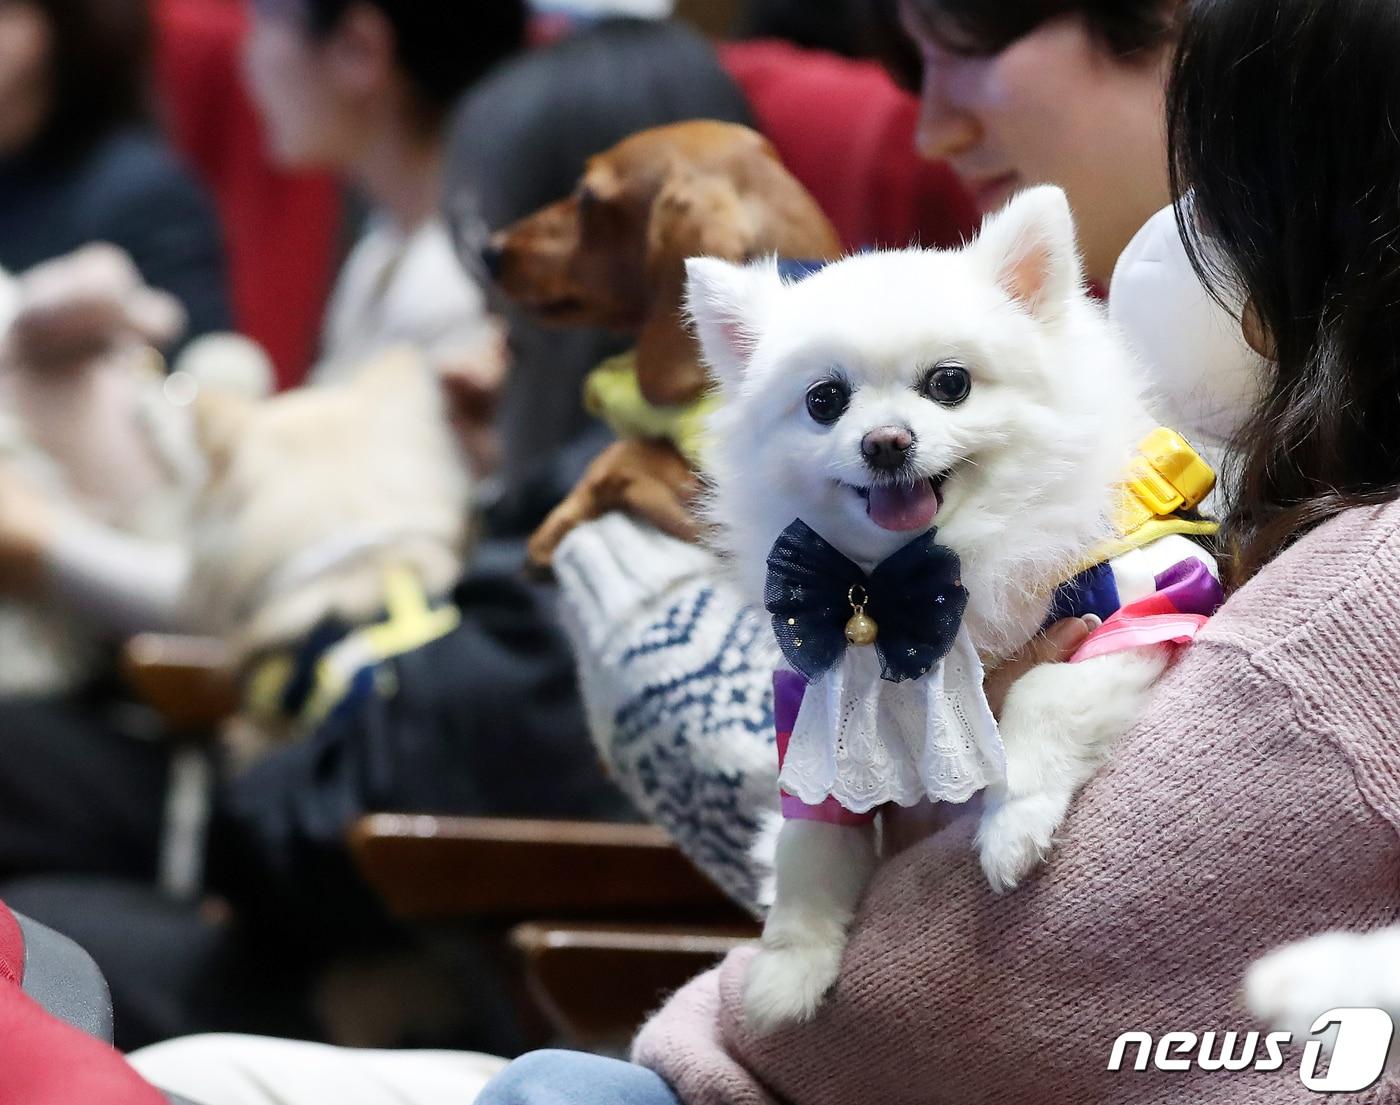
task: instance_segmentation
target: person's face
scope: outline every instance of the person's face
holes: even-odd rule
[[[1078,15],[1052,19],[992,56],[970,56],[949,51],[933,37],[918,12],[919,0],[901,0],[903,22],[925,58],[918,145],[923,156],[947,160],[964,180],[983,213],[998,209],[1018,189],[1047,182],[1065,188],[1076,218],[1089,275],[1106,285],[1118,255],[1145,221],[1168,201],[1164,116],[1165,48],[1149,58],[1115,58]]]
[[[254,5],[252,25],[244,46],[244,64],[251,92],[264,123],[269,149],[275,161],[287,167],[345,168],[354,163],[370,140],[373,96],[380,90],[381,66],[360,33],[360,10],[353,10],[341,26],[322,39],[313,36],[294,12]]]
[[[52,29],[49,20],[37,6],[18,0],[0,0],[0,155],[12,154],[21,150],[38,135],[50,110],[51,84],[49,69]]]

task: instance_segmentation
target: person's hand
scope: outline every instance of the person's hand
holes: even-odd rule
[[[1021,677],[1040,664],[1067,662],[1102,621],[1095,614],[1060,620],[1030,641],[1018,652],[987,675],[984,688],[990,708],[999,721],[1009,689]],[[884,830],[889,854],[895,854],[940,830],[962,815],[965,807],[942,803],[923,802],[911,807],[894,807],[887,813]]]
[[[11,464],[0,462],[0,593],[15,596],[31,595],[41,587],[47,550],[52,543],[56,522],[53,512],[35,487]]]
[[[498,465],[501,450],[496,418],[510,363],[510,355],[504,331],[498,330],[486,347],[475,353],[438,359],[437,368],[450,421],[474,472],[480,476],[490,475]]]
[[[30,269],[19,278],[17,310],[6,339],[6,359],[24,368],[60,369],[84,365],[124,341],[164,346],[177,337],[186,324],[183,308],[170,294],[147,287],[129,257],[116,247],[97,243]]]
[[[993,713],[999,720],[1009,690],[1016,680],[1041,663],[1066,663],[1089,636],[1103,622],[1093,614],[1082,617],[1068,618],[1057,622],[1025,645],[1019,652],[993,670],[984,680],[984,690]]]

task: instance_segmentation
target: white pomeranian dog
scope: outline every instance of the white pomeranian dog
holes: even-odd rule
[[[958,657],[995,734],[980,688],[983,671],[1013,655],[1042,628],[1056,588],[1074,575],[1097,544],[1111,536],[1120,486],[1137,446],[1154,425],[1143,398],[1144,380],[1100,308],[1086,293],[1069,206],[1061,190],[1046,187],[1024,192],[987,223],[978,240],[958,250],[877,252],[847,258],[797,283],[784,283],[773,261],[740,267],[705,257],[688,262],[689,308],[723,401],[713,419],[708,459],[719,542],[750,598],[762,603],[771,548],[797,518],[866,573],[936,526],[937,542],[957,554],[967,598],[958,638],[969,643]],[[1012,685],[999,722],[1005,764],[986,780],[977,845],[986,877],[997,892],[1014,888],[1045,856],[1070,803],[1135,717],[1170,658],[1168,646],[1153,646],[1072,664],[1041,665]],[[749,1022],[762,1028],[811,1017],[837,974],[849,924],[877,858],[875,826],[792,818],[778,835],[775,899],[746,985]],[[969,702],[940,690],[931,709],[967,713]]]

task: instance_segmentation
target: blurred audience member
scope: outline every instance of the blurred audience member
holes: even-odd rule
[[[1108,289],[1120,254],[1151,217],[1171,200],[1163,128],[1165,87],[1183,4],[1178,0],[1117,0],[1113,3],[1054,0],[990,4],[977,0],[902,0],[897,13],[923,60],[922,103],[917,142],[924,157],[945,159],[961,177],[982,214],[998,210],[1016,190],[1050,182],[1066,190],[1075,219],[1087,277],[1101,289]],[[892,0],[871,0],[888,9]]]
[[[337,378],[391,344],[410,343],[440,362],[493,358],[498,340],[478,287],[455,263],[446,229],[437,217],[444,125],[453,102],[493,66],[524,46],[527,14],[523,0],[478,0],[470,5],[453,0],[254,0],[254,19],[245,54],[251,89],[263,116],[273,156],[286,167],[323,167],[343,174],[361,190],[372,208],[369,226],[344,265],[328,308],[321,362],[313,371],[313,383]]]
[[[230,327],[223,256],[215,215],[208,199],[152,127],[147,91],[150,57],[150,23],[144,0],[7,0],[0,4],[0,265],[16,273],[95,241],[107,241],[126,249],[149,284],[174,294],[190,316],[187,338]]]

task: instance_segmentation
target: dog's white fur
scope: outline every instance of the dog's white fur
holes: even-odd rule
[[[1316,1019],[1330,1010],[1341,1008],[1382,1008],[1400,1025],[1400,925],[1365,933],[1331,932],[1292,943],[1276,949],[1252,965],[1244,981],[1244,996],[1250,1011],[1272,1026],[1293,1033],[1295,1040],[1307,1038]],[[1400,1045],[1392,1048],[1389,1068],[1400,1071]]]
[[[348,382],[303,389],[257,403],[225,394],[202,395],[197,403],[198,435],[209,460],[210,480],[196,508],[193,529],[194,558],[188,600],[194,621],[228,640],[236,664],[265,649],[296,644],[322,619],[333,614],[351,623],[367,621],[383,607],[385,570],[400,565],[416,574],[429,595],[447,592],[460,574],[467,535],[470,483],[433,376],[414,352],[387,352]],[[290,578],[280,573],[297,557],[320,548],[326,551],[324,567]],[[343,542],[344,556],[336,556],[336,542]]]
[[[979,239],[961,250],[880,252],[851,257],[791,286],[783,283],[771,261],[740,268],[711,258],[689,261],[689,307],[723,400],[711,424],[712,512],[723,548],[749,597],[760,605],[768,551],[782,530],[797,516],[868,571],[915,536],[876,527],[853,488],[878,482],[860,454],[863,435],[879,426],[905,425],[916,434],[910,477],[928,478],[950,470],[937,520],[939,540],[959,553],[970,600],[964,624],[989,668],[1021,649],[1043,623],[1053,592],[1100,539],[1110,535],[1114,496],[1134,450],[1150,428],[1142,378],[1097,304],[1085,293],[1068,203],[1055,187],[1024,192],[987,223]],[[1070,665],[1041,665],[1013,685],[1000,720],[1009,769],[1006,786],[985,796],[978,843],[984,874],[998,892],[1014,888],[1043,858],[1073,796],[1102,762],[1113,739],[1127,727],[1168,660],[1166,649],[1151,649]],[[781,830],[776,862],[776,897],[747,986],[749,1020],[761,1028],[811,1016],[837,974],[846,931],[877,855],[873,831],[791,820]],[[970,368],[973,391],[963,404],[947,409],[916,393],[921,372],[946,359]],[[815,423],[804,410],[807,388],[834,371],[842,373],[853,389],[849,410],[831,427]]]

